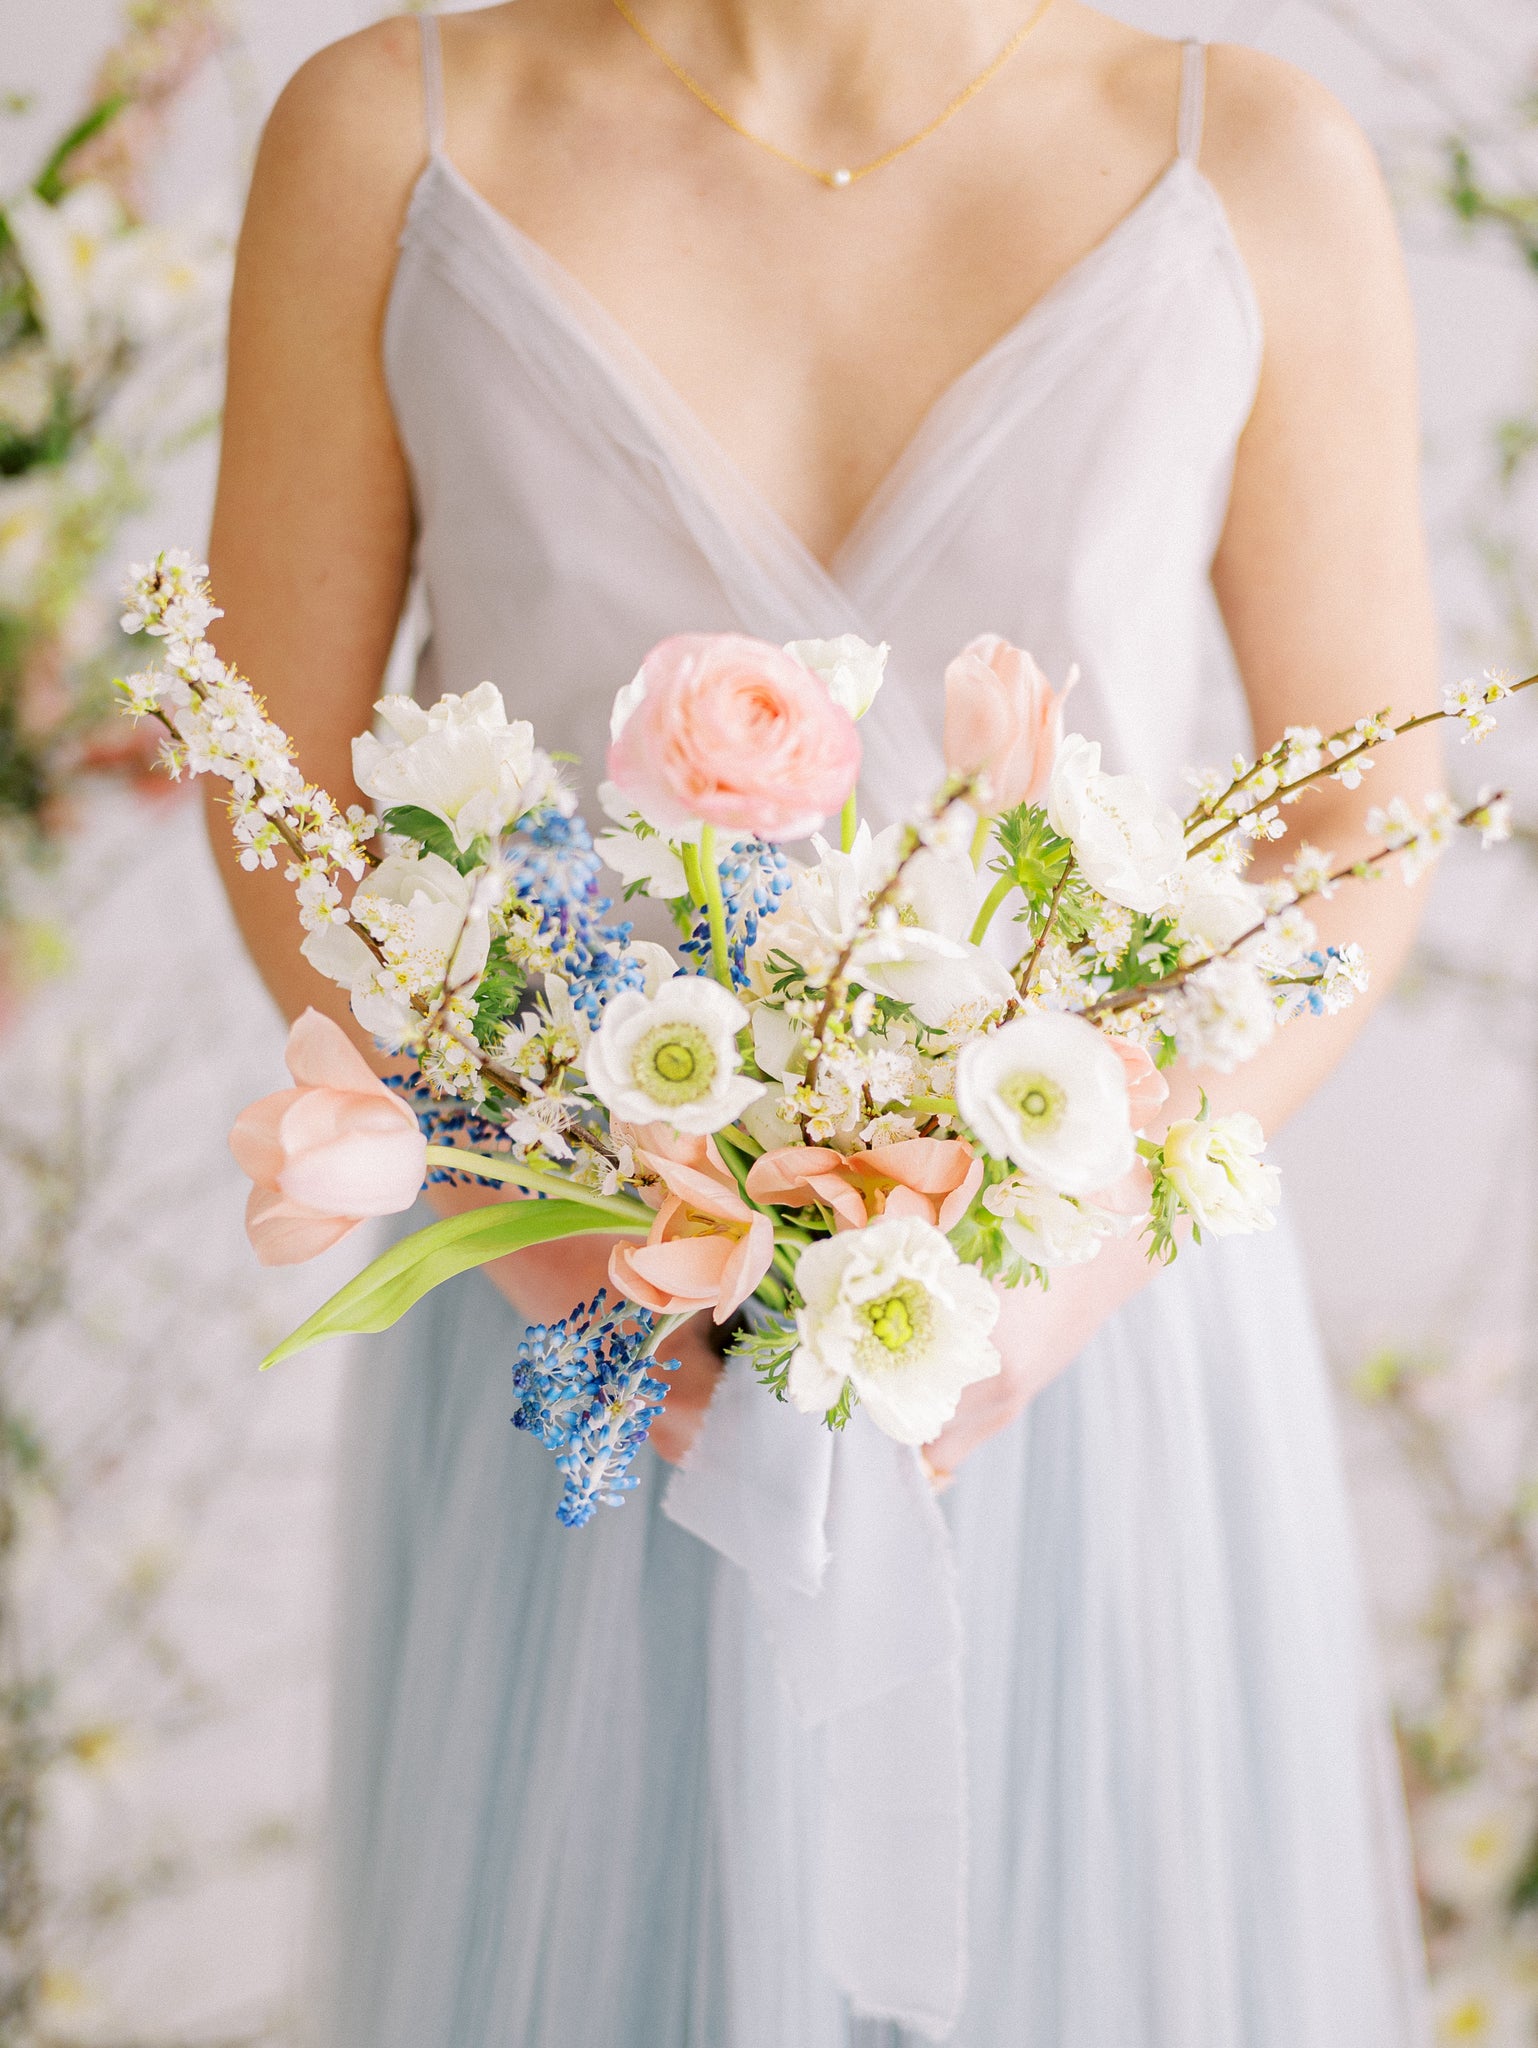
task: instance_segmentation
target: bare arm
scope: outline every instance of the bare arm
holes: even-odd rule
[[[1436,673],[1436,637],[1420,508],[1419,427],[1412,311],[1388,198],[1366,141],[1321,87],[1273,60],[1237,48],[1212,52],[1211,111],[1203,164],[1223,197],[1257,290],[1265,325],[1265,361],[1256,405],[1240,446],[1230,509],[1213,576],[1261,747],[1295,724],[1333,731],[1389,704],[1403,717],[1431,706]],[[1333,1018],[1300,1019],[1234,1074],[1175,1072],[1169,1116],[1191,1115],[1204,1088],[1216,1110],[1248,1109],[1274,1132],[1325,1079],[1396,979],[1413,941],[1423,894],[1391,879],[1308,906],[1325,943],[1355,940],[1368,952],[1373,993]],[[1132,1238],[1110,1246],[1091,1264],[1058,1272],[1049,1291],[1019,1290],[1004,1297],[1004,1374],[968,1389],[956,1418],[930,1452],[936,1470],[950,1471],[1070,1363],[1104,1320],[1152,1277],[1141,1243]],[[1437,742],[1425,734],[1391,745],[1357,793],[1330,782],[1288,812],[1291,828],[1278,853],[1290,860],[1303,840],[1349,859],[1367,848],[1366,811],[1400,793],[1417,805],[1441,780]]]
[[[225,613],[216,630],[220,653],[257,681],[277,722],[292,735],[305,773],[344,803],[361,800],[352,780],[350,740],[369,725],[403,602],[411,547],[409,484],[384,381],[380,339],[401,223],[422,159],[418,36],[413,23],[392,21],[323,52],[296,76],[273,111],[260,153],[240,244],[232,308],[228,400],[211,550],[212,584]],[[302,959],[291,888],[278,872],[245,873],[233,859],[227,823],[216,793],[210,803],[210,835],[239,926],[274,999],[289,1018],[310,1004],[336,1018],[376,1058],[351,1016],[345,993]],[[531,1318],[554,1320],[603,1283],[607,1244],[591,1237],[498,1261],[486,1272]],[[715,1363],[697,1336],[681,1335],[674,1345],[689,1361],[688,1383],[702,1408]],[[488,1193],[434,1190],[434,1205],[446,1212],[497,1198]],[[685,1399],[657,1424],[664,1447],[681,1428]]]

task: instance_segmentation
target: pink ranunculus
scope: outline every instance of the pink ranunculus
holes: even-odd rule
[[[228,1141],[238,1163],[255,1183],[247,1203],[246,1228],[259,1260],[267,1266],[304,1262],[338,1242],[366,1218],[405,1211],[414,1203],[425,1179],[426,1140],[410,1107],[383,1084],[334,1021],[308,1008],[291,1027],[285,1057],[296,1086],[257,1101],[238,1116]]]
[[[611,1252],[608,1278],[620,1294],[664,1315],[712,1310],[714,1322],[723,1323],[755,1290],[773,1261],[773,1223],[746,1203],[712,1137],[682,1134],[661,1123],[627,1131],[638,1160],[658,1175],[666,1190],[647,1240],[640,1245],[622,1239]]]
[[[965,1141],[919,1138],[845,1155],[827,1148],[800,1146],[779,1148],[760,1157],[750,1171],[746,1187],[754,1199],[779,1206],[802,1207],[819,1203],[833,1211],[836,1230],[859,1229],[880,1214],[917,1216],[948,1232],[965,1214],[983,1177],[983,1166]]]
[[[1044,796],[1062,734],[1063,706],[1075,676],[1056,694],[1031,656],[995,635],[983,635],[971,642],[948,666],[945,675],[944,757],[951,775],[981,775],[986,781],[976,800],[978,809],[992,815]]]
[[[781,649],[740,634],[682,634],[658,644],[616,703],[607,773],[647,820],[665,832],[680,833],[699,822],[776,841],[804,837],[843,805],[858,776],[862,748],[853,719],[833,701],[823,681]]]
[[[1130,1123],[1134,1131],[1144,1130],[1169,1097],[1169,1085],[1149,1054],[1143,1047],[1126,1039],[1106,1034],[1106,1041],[1122,1060],[1128,1089]]]

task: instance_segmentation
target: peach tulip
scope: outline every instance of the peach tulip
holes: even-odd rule
[[[263,1265],[301,1263],[329,1249],[367,1218],[410,1209],[424,1183],[426,1142],[413,1110],[382,1083],[336,1023],[309,1008],[292,1025],[284,1055],[296,1086],[259,1100],[241,1113],[230,1134],[230,1146],[239,1165],[255,1184],[248,1200],[245,1228]]]
[[[974,639],[949,665],[945,674],[944,757],[950,774],[983,777],[976,808],[990,815],[1039,801],[1045,794],[1062,733],[1063,706],[1074,678],[1057,694],[1030,655],[992,634]]]
[[[982,1180],[983,1166],[963,1139],[910,1139],[845,1155],[828,1148],[801,1146],[778,1148],[755,1161],[747,1180],[748,1193],[756,1200],[790,1208],[820,1204],[833,1212],[836,1230],[860,1229],[880,1214],[917,1216],[948,1232],[964,1216]]]
[[[1128,1040],[1107,1034],[1106,1041],[1122,1060],[1128,1089],[1129,1120],[1134,1131],[1144,1130],[1169,1097],[1169,1085],[1149,1054],[1143,1047]]]
[[[626,1129],[638,1161],[658,1176],[663,1188],[653,1229],[642,1245],[623,1239],[612,1250],[609,1267],[610,1282],[623,1296],[664,1315],[710,1310],[717,1325],[724,1322],[755,1290],[771,1264],[774,1248],[772,1222],[745,1202],[712,1137],[679,1133],[663,1123]]]

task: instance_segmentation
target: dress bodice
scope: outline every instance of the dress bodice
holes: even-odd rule
[[[653,643],[674,631],[738,629],[778,642],[852,631],[893,646],[888,684],[866,726],[865,808],[890,816],[937,781],[943,664],[975,634],[993,631],[1031,650],[1055,681],[1077,663],[1083,678],[1072,723],[1105,742],[1108,759],[1172,787],[1199,742],[1202,699],[1224,657],[1208,577],[1226,509],[1235,450],[1257,388],[1262,332],[1253,290],[1218,196],[1199,168],[1202,52],[1187,51],[1179,154],[1120,224],[940,397],[831,566],[825,570],[734,466],[648,360],[582,286],[468,184],[444,152],[435,42],[428,41],[430,157],[412,196],[384,331],[385,371],[413,486],[419,572],[430,630],[417,681],[424,697],[493,679],[547,747],[576,755],[585,806],[601,776],[611,700]]]

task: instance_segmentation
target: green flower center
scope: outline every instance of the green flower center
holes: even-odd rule
[[[638,1042],[632,1059],[632,1075],[638,1087],[660,1105],[675,1106],[696,1100],[709,1092],[717,1070],[717,1058],[707,1035],[697,1027],[679,1020],[655,1027]]]
[[[861,1305],[859,1312],[870,1334],[861,1347],[871,1365],[886,1366],[906,1362],[904,1357],[915,1345],[921,1348],[930,1328],[930,1303],[927,1291],[916,1281],[904,1281],[883,1297]]]
[[[1061,1120],[1066,1098],[1063,1088],[1046,1074],[1025,1073],[1011,1076],[999,1088],[1000,1099],[1015,1113],[1026,1137],[1043,1137],[1053,1131]]]

